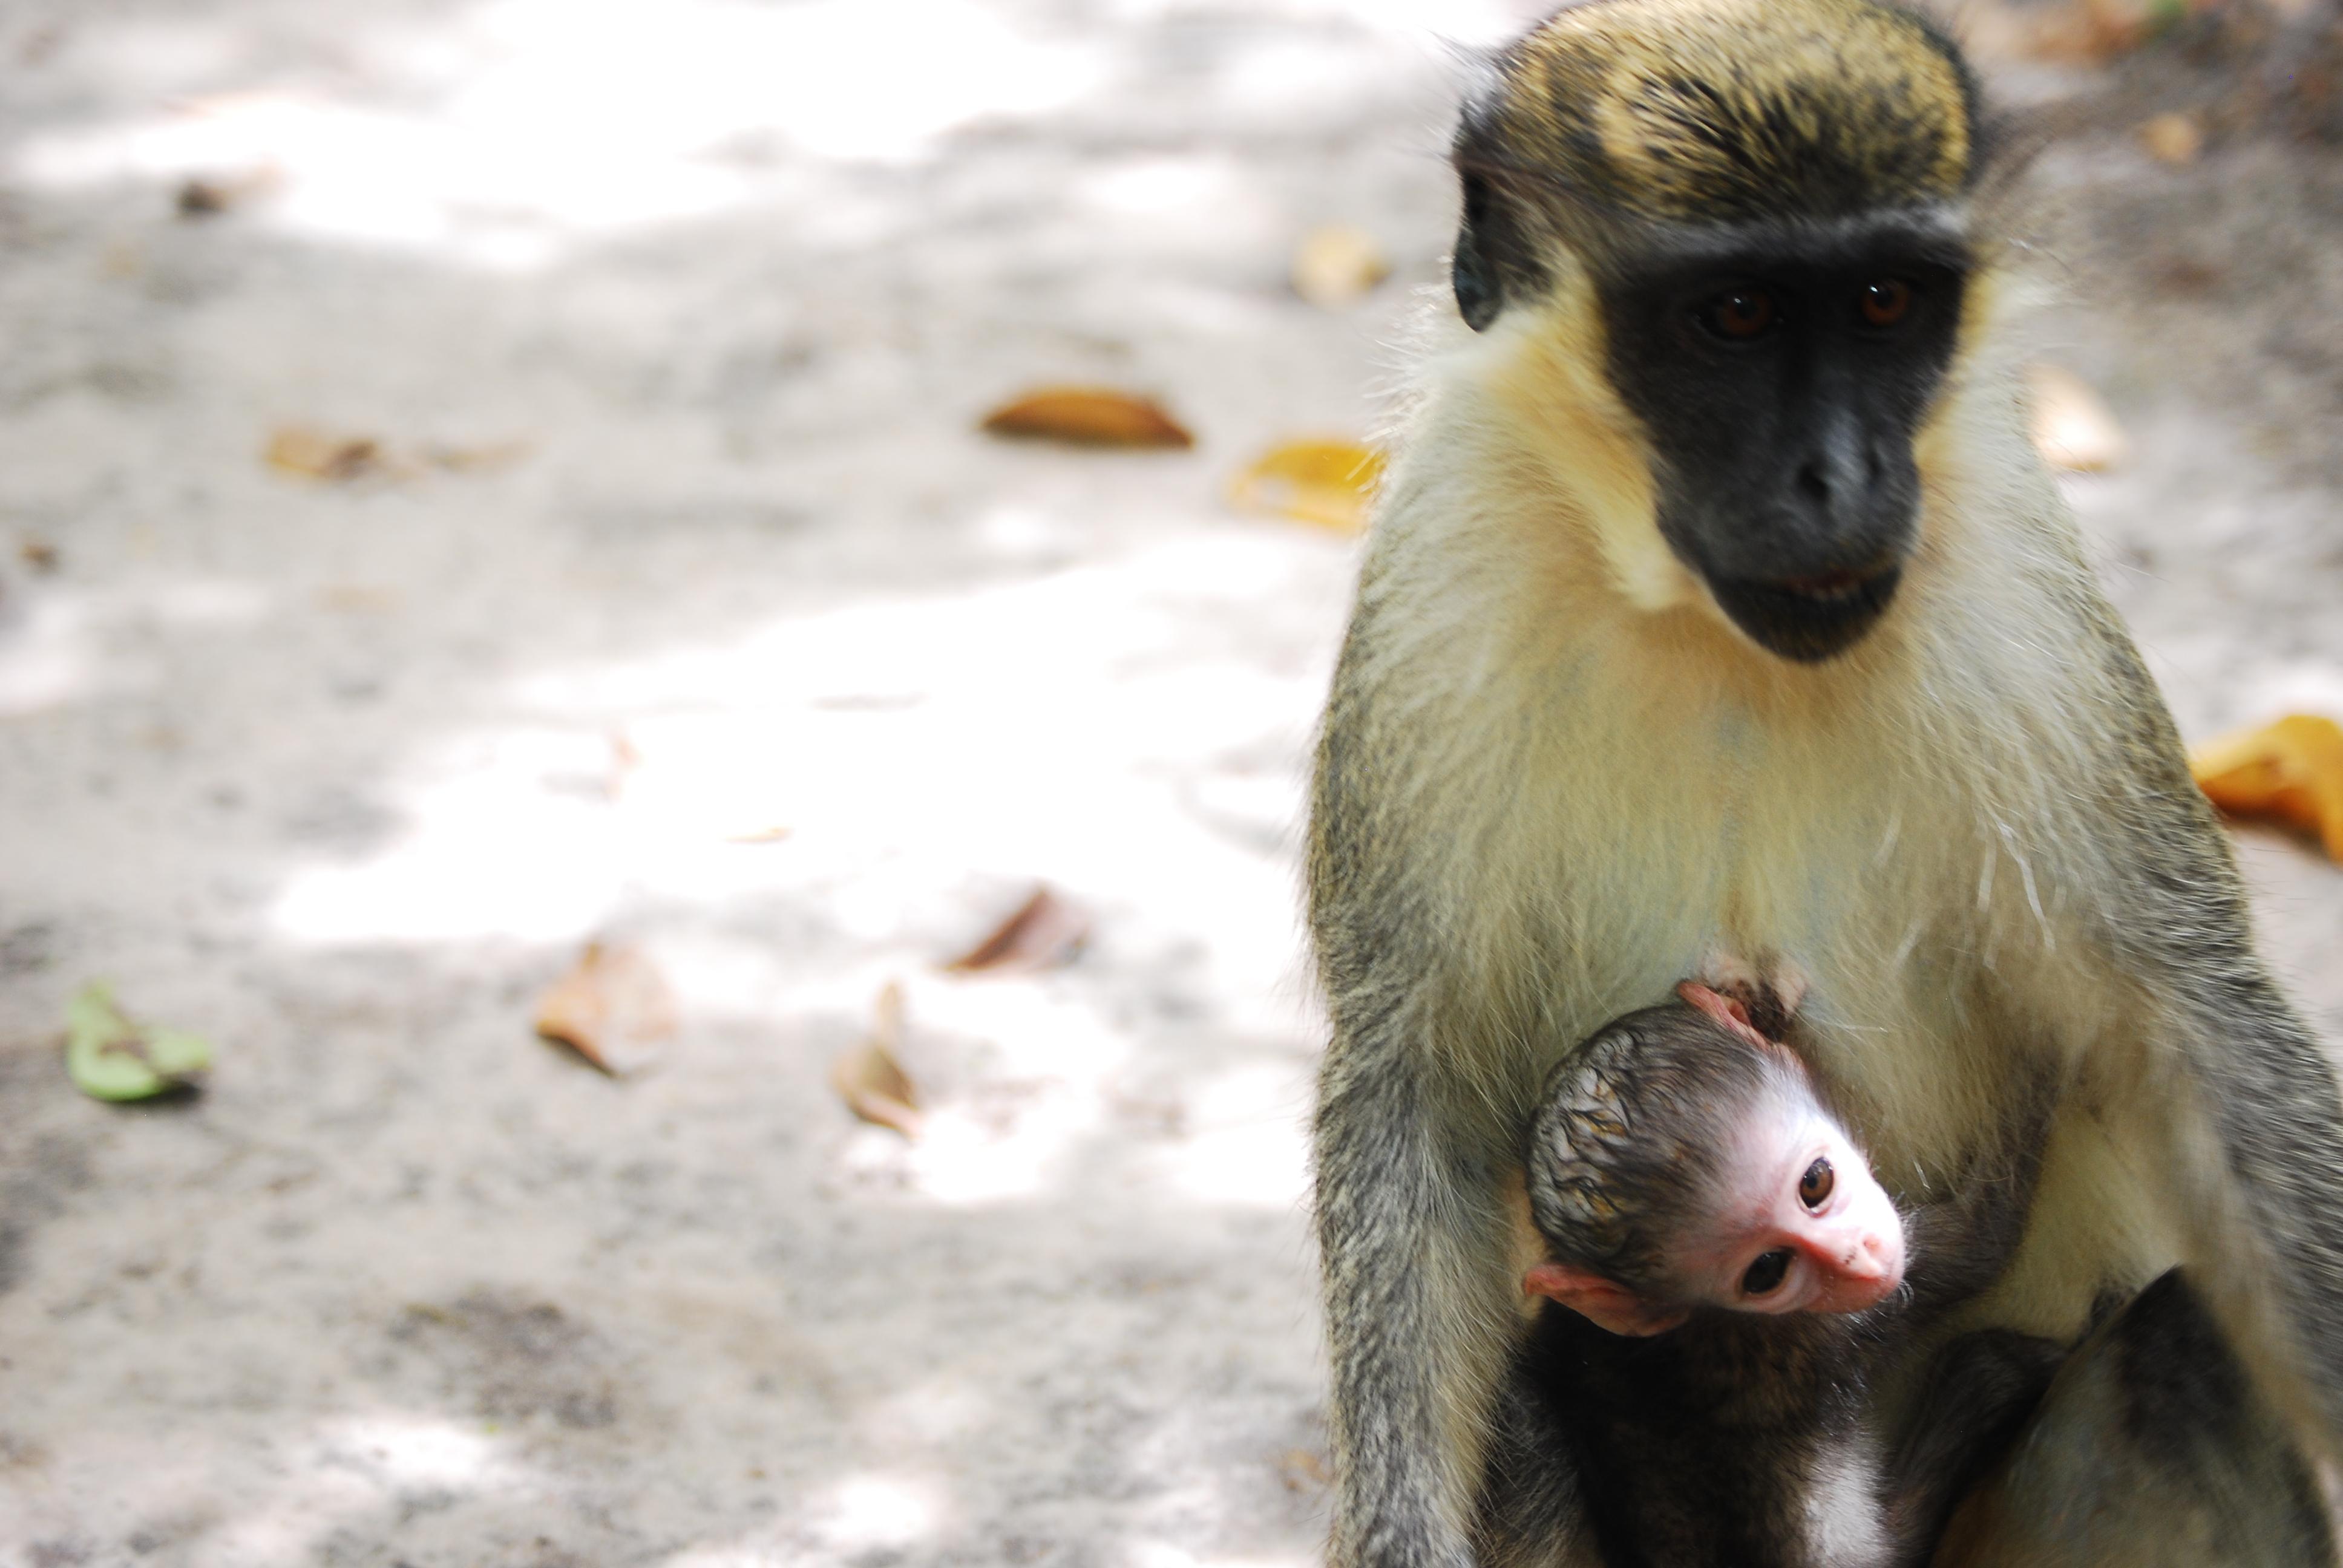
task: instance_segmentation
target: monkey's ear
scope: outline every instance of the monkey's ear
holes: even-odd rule
[[[1558,1263],[1547,1262],[1532,1267],[1523,1277],[1523,1293],[1544,1297],[1574,1311],[1614,1334],[1641,1337],[1664,1332],[1684,1322],[1689,1312],[1655,1310],[1635,1294],[1603,1277]]]
[[[1452,283],[1462,317],[1473,331],[1483,331],[1496,317],[1503,305],[1502,284],[1492,242],[1499,237],[1494,231],[1502,223],[1489,180],[1483,174],[1467,169],[1462,176],[1463,212],[1452,265]]]
[[[1753,1025],[1746,1004],[1737,999],[1728,997],[1699,982],[1688,980],[1680,983],[1676,989],[1679,998],[1749,1043],[1764,1049],[1772,1045]]]
[[[1484,329],[1496,316],[1502,302],[1494,273],[1483,253],[1474,228],[1469,220],[1460,228],[1452,266],[1452,282],[1460,312],[1467,326],[1477,332]]]

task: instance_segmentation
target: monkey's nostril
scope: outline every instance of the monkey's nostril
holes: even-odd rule
[[[1831,498],[1831,484],[1824,466],[1818,459],[1808,462],[1800,468],[1796,476],[1796,486],[1804,495],[1816,503],[1826,504]]]
[[[1808,578],[1787,579],[1777,585],[1785,590],[1820,600],[1834,601],[1851,598],[1862,590],[1873,574],[1854,570],[1838,570]]]

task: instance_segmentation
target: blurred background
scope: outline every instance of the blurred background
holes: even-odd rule
[[[1295,843],[1305,755],[1356,559],[1349,444],[1373,442],[1443,276],[1454,200],[1441,157],[1461,65],[1542,9],[1510,0],[6,0],[0,42],[0,1564],[406,1565],[1304,1564],[1322,1530],[1325,1444],[1301,1128],[1320,1035],[1297,938]],[[2024,229],[2042,381],[2091,547],[2193,741],[2294,711],[2343,718],[2343,82],[2331,5],[2047,0],[1957,11],[1995,90],[2044,137]],[[2343,875],[2298,834],[2240,831],[2272,951],[2331,1040],[2343,1037]],[[201,1091],[104,1103],[59,1050],[75,997],[85,1046],[113,1045],[93,980],[137,1021],[200,1034],[213,1059]]]

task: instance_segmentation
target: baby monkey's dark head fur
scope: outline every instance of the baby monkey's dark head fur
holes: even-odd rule
[[[1768,1103],[1809,1101],[1812,1092],[1795,1070],[1768,1051],[1744,1045],[1693,1008],[1672,1003],[1625,1015],[1607,1026],[1551,1075],[1530,1134],[1526,1180],[1533,1217],[1557,1261],[1611,1279],[1638,1295],[1664,1300],[1674,1292],[1672,1245],[1710,1221],[1742,1133]]]
[[[1829,658],[1860,641],[1888,608],[1918,538],[1922,483],[1913,447],[1955,354],[1971,265],[1967,207],[1982,166],[1983,138],[1974,82],[1953,46],[1911,13],[1863,0],[1594,0],[1563,10],[1494,59],[1483,90],[1466,106],[1454,146],[1464,209],[1453,266],[1456,298],[1466,323],[1483,331],[1510,311],[1551,309],[1643,428],[1660,535],[1734,624],[1768,653],[1802,663]],[[1571,292],[1579,279],[1592,283],[1592,307]]]

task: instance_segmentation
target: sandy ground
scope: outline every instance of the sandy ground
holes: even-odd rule
[[[1322,1530],[1322,1387],[1298,1129],[1317,1044],[1292,918],[1300,770],[1354,560],[1349,541],[1224,510],[1228,473],[1282,436],[1371,431],[1449,234],[1444,46],[1502,35],[1525,6],[938,0],[397,0],[371,6],[10,0],[0,24],[0,1563],[184,1565],[1302,1563]],[[2343,529],[2336,505],[2343,172],[2315,154],[2237,145],[2167,170],[2128,139],[2123,106],[2042,166],[2046,347],[2107,389],[2136,457],[2072,494],[2187,732],[2197,737],[2302,706],[2343,716]],[[685,1023],[658,1071],[613,1082],[529,1036],[531,999],[594,937],[641,942],[674,980]],[[102,975],[139,1011],[211,1034],[221,1060],[201,1100],[121,1110],[77,1095],[55,1048],[66,998]],[[1092,456],[988,443],[972,423],[1010,391],[1065,378],[1155,391],[1199,433],[1192,454]],[[2332,1037],[2343,1034],[2343,875],[2281,836],[2245,837],[2273,950]],[[909,999],[907,1060],[932,1113],[918,1144],[850,1120],[824,1081],[891,979]],[[1041,879],[1090,909],[1096,934],[1077,964],[1035,979],[955,979],[938,970]],[[1326,221],[1377,234],[1398,276],[1353,312],[1315,310],[1284,283],[1293,241]],[[337,486],[271,472],[259,452],[296,420],[379,437],[393,470]],[[192,173],[236,186],[227,213],[179,218],[171,194]],[[460,473],[420,459],[510,443],[518,457]],[[2006,80],[2035,98],[2091,89],[2038,71]]]

